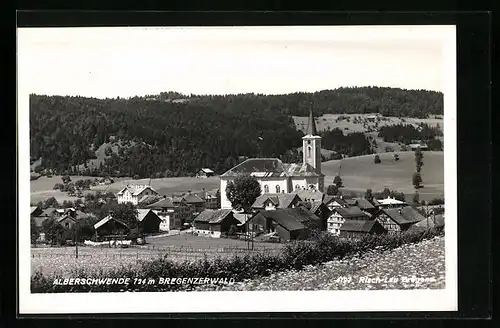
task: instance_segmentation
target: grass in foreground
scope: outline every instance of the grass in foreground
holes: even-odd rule
[[[443,233],[438,231],[431,230],[423,232],[408,232],[396,235],[368,236],[360,240],[346,240],[340,239],[327,233],[320,233],[313,240],[296,242],[285,246],[282,252],[274,254],[255,254],[235,255],[231,257],[212,259],[206,258],[192,262],[174,262],[167,257],[143,262],[135,266],[129,265],[116,269],[102,270],[96,274],[83,268],[74,271],[74,278],[114,278],[151,279],[157,281],[161,278],[196,278],[200,277],[233,279],[237,282],[258,277],[268,276],[276,272],[291,270],[300,270],[308,265],[314,265],[344,258],[357,254],[362,254],[374,249],[384,251],[396,248],[406,244],[417,243]],[[53,284],[54,279],[61,277],[54,275],[46,275],[38,271],[31,276],[31,289],[33,293],[56,292],[89,292],[146,291],[173,291],[192,290],[199,286],[192,284],[138,284],[119,285],[115,284],[105,285],[80,285],[62,286]]]

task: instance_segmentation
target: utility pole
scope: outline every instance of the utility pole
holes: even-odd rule
[[[75,222],[75,258],[78,259],[78,222]]]

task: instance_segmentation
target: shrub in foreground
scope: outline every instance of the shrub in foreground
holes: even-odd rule
[[[342,239],[325,232],[316,234],[309,240],[294,242],[286,245],[280,253],[257,253],[240,255],[236,254],[230,257],[211,259],[205,258],[195,261],[174,262],[166,256],[154,260],[144,261],[138,265],[118,268],[105,271],[91,272],[82,267],[74,272],[74,277],[99,279],[108,278],[129,278],[131,282],[135,279],[142,283],[125,285],[121,284],[73,285],[58,285],[53,283],[59,276],[46,276],[39,272],[35,272],[31,278],[31,289],[33,293],[50,292],[90,292],[145,291],[173,291],[190,290],[196,287],[196,284],[148,284],[147,279],[153,279],[157,282],[162,278],[210,278],[233,279],[239,281],[268,275],[274,272],[292,269],[299,270],[307,265],[312,265],[359,254],[376,249],[382,251],[393,249],[406,244],[419,242],[443,234],[441,230],[428,230],[424,231],[409,231],[404,233],[391,235],[369,235],[361,239]]]

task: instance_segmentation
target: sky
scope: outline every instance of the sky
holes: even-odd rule
[[[444,91],[444,59],[443,51],[446,39],[455,36],[454,28],[449,26],[410,26],[330,27],[254,27],[131,28],[18,28],[18,81],[26,92],[50,95],[76,95],[101,98],[130,97],[172,91],[188,94],[222,94],[245,93],[281,94],[302,91],[309,92],[353,86],[375,86]]]

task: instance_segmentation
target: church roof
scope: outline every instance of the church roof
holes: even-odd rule
[[[302,164],[285,164],[280,160],[276,158],[250,158],[229,170],[224,173],[221,177],[233,177],[242,174],[248,174],[252,176],[263,178],[264,177],[316,177],[323,176],[323,174],[319,173],[308,163]]]
[[[311,108],[309,115],[307,130],[306,131],[306,135],[311,135],[316,136],[317,134],[315,119]]]

